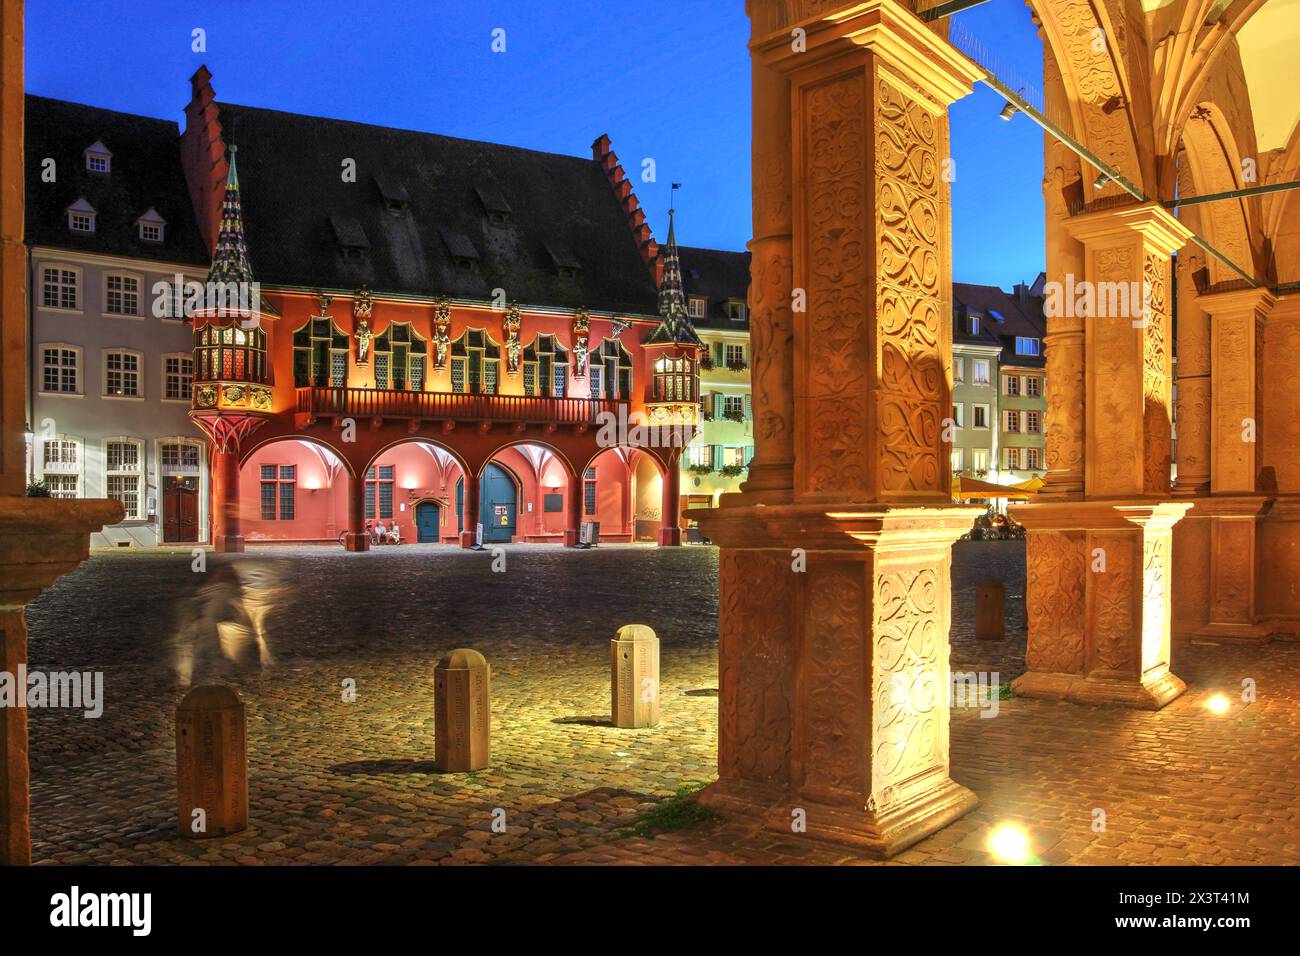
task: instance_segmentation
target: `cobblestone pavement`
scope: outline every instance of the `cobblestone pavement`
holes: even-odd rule
[[[507,547],[505,574],[490,571],[491,557],[438,546],[404,546],[355,556],[324,548],[268,548],[234,558],[210,556],[206,574],[192,573],[189,554],[98,554],[28,608],[33,670],[103,670],[106,703],[99,720],[61,709],[31,711],[33,857],[39,863],[323,864],[334,863],[866,862],[827,843],[757,831],[752,821],[732,818],[648,839],[624,836],[632,820],[679,787],[713,779],[716,747],[716,549],[607,546],[584,552],[541,546]],[[983,863],[990,824],[1012,818],[1028,824],[1037,855],[1046,863],[1300,862],[1300,770],[1293,742],[1300,717],[1300,649],[1290,644],[1263,648],[1181,647],[1175,663],[1190,692],[1158,714],[1012,699],[1001,701],[996,719],[957,709],[952,722],[952,776],[981,796],[978,810],[896,858],[901,863]],[[176,837],[173,714],[189,673],[193,682],[224,681],[238,686],[248,706],[252,823],[246,832],[219,840],[191,841]],[[998,672],[1004,684],[1023,669],[1023,545],[981,542],[958,544],[954,558],[954,665]],[[433,769],[432,664],[458,645],[479,648],[492,664],[493,759],[490,769],[471,774],[440,774]],[[618,624],[649,623],[662,639],[662,724],[651,731],[609,727],[608,642]],[[1008,637],[1002,642],[975,642],[972,635],[974,584],[988,574],[1007,581]],[[1244,676],[1257,680],[1259,702],[1213,718],[1200,705],[1215,689],[1234,694]],[[242,581],[253,628],[215,627],[214,615]],[[340,682],[356,680],[357,701],[343,703]],[[1106,831],[1092,832],[1094,808],[1106,811]],[[506,832],[491,830],[496,809],[505,811]]]

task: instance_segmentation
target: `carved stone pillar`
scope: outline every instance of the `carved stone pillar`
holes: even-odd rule
[[[244,552],[244,539],[241,532],[239,490],[240,480],[239,447],[224,448],[214,443],[211,447],[213,508],[212,507],[214,549],[219,552]]]
[[[1179,254],[1176,288],[1179,320],[1177,336],[1176,399],[1177,415],[1176,478],[1173,492],[1177,495],[1203,495],[1210,491],[1211,431],[1211,332],[1210,317],[1204,306],[1203,298],[1197,292],[1193,275],[1205,265],[1200,252],[1190,245]]]
[[[1084,501],[1046,502],[1015,507],[1012,514],[1028,528],[1029,645],[1026,660],[1028,671],[1013,684],[1018,695],[1158,709],[1181,693],[1185,685],[1168,670],[1171,623],[1172,527],[1191,505],[1170,503],[1171,435],[1169,256],[1187,241],[1189,232],[1164,209],[1153,203],[1084,214],[1068,221],[1069,232],[1084,245],[1084,275],[1060,304],[1083,320],[1085,356]]]
[[[349,479],[347,492],[348,496],[348,526],[344,541],[346,550],[352,552],[363,552],[369,550],[369,538],[365,525],[365,478],[363,473]]]
[[[1268,511],[1259,527],[1258,611],[1275,639],[1300,639],[1300,388],[1296,387],[1295,357],[1300,354],[1300,293],[1279,297],[1266,319],[1264,344],[1257,357],[1261,383],[1260,418],[1267,426],[1258,434],[1261,489],[1273,495]]]
[[[668,460],[661,485],[661,525],[658,542],[660,546],[680,546],[682,542],[681,519],[680,464],[679,456],[674,454]]]
[[[742,489],[774,501],[789,501],[793,484],[794,440],[793,306],[791,197],[790,80],[772,67],[756,60],[752,66],[753,135],[752,158],[754,239],[748,244],[751,252],[750,319],[755,453]]]
[[[1179,570],[1175,585],[1176,633],[1181,637],[1254,642],[1267,640],[1272,628],[1261,622],[1258,610],[1259,525],[1268,504],[1259,480],[1263,424],[1261,362],[1266,318],[1277,299],[1265,289],[1245,289],[1199,296],[1192,321],[1204,321],[1208,337],[1204,350],[1209,353],[1210,376],[1205,385],[1209,400],[1202,435],[1208,451],[1209,493],[1192,498],[1193,509],[1175,536],[1175,562]],[[1183,424],[1180,418],[1179,442],[1183,441]],[[1180,411],[1185,408],[1180,391]]]
[[[567,481],[567,495],[565,503],[565,514],[566,518],[564,536],[564,547],[576,547],[579,543],[583,504],[583,478],[578,475],[570,475]]]
[[[475,548],[477,541],[477,526],[480,520],[480,479],[478,475],[466,473],[463,478],[462,487],[461,516],[461,528],[459,536],[459,546],[463,549]]]
[[[754,60],[789,77],[793,287],[805,295],[806,309],[793,311],[793,492],[787,504],[750,488],[722,498],[721,507],[691,513],[721,549],[719,779],[701,798],[708,805],[761,814],[771,827],[788,832],[798,820],[810,835],[859,845],[881,856],[894,854],[969,811],[977,798],[948,777],[948,647],[951,546],[979,509],[951,507],[948,450],[941,437],[951,395],[950,193],[939,171],[947,154],[947,105],[972,89],[973,66],[895,0],[871,0],[833,15],[825,3],[815,17],[792,24],[781,19],[785,4],[750,2]],[[755,116],[784,110],[777,84],[756,84]],[[781,379],[774,374],[754,379],[756,408]],[[771,191],[756,167],[756,223]],[[791,43],[796,25],[806,43]]]

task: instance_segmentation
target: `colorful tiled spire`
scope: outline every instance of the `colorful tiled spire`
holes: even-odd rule
[[[678,248],[675,237],[675,211],[670,209],[670,222],[666,244],[663,248],[663,270],[659,293],[659,312],[662,317],[661,322],[647,340],[647,344],[674,342],[672,343],[702,345],[691,323],[683,288]]]
[[[237,147],[231,145],[228,172],[222,204],[222,215],[208,280],[221,283],[252,283],[253,276],[248,257],[243,224],[239,184],[235,156]]]

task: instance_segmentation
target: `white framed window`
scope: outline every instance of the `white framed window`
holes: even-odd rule
[[[161,473],[172,475],[199,475],[202,454],[200,442],[180,438],[162,440],[159,444],[159,463]]]
[[[1008,410],[1004,412],[1004,431],[1018,434],[1021,430],[1020,426],[1021,422],[1020,413],[1018,410]]]
[[[989,453],[987,449],[971,449],[972,455],[972,468],[976,471],[982,472],[988,470],[988,457]]]
[[[1015,397],[1020,395],[1020,380],[1019,376],[1011,375],[1006,375],[1004,378],[1004,394]]]
[[[1041,470],[1041,450],[1035,447],[1030,447],[1025,449],[1026,455],[1025,468],[1028,470]]]
[[[953,360],[953,379],[955,384],[964,384],[965,380],[965,359],[962,357],[955,357]]]
[[[970,334],[973,337],[978,337],[980,334],[980,319],[974,315],[969,318]]]
[[[1006,468],[1013,470],[1020,470],[1020,449],[1017,447],[1007,447],[1005,450],[1005,456]]]
[[[1036,434],[1041,432],[1041,419],[1040,412],[1036,410],[1027,410],[1025,413],[1025,432]]]
[[[1027,397],[1040,397],[1042,390],[1042,379],[1036,376],[1027,376],[1025,380],[1025,393]]]
[[[964,403],[956,403],[952,405],[952,419],[956,428],[960,428],[964,427]]]
[[[743,322],[746,318],[746,303],[740,300],[732,299],[727,302],[727,309],[730,320],[736,322]]]
[[[144,442],[139,439],[120,437],[104,440],[105,468],[105,492],[107,497],[121,502],[125,510],[125,520],[142,520],[144,516],[143,509],[143,458]]]
[[[990,407],[986,404],[973,404],[972,407],[973,416],[972,427],[978,429],[987,429],[990,427],[989,416]]]
[[[79,311],[79,296],[80,270],[75,267],[59,264],[41,264],[41,307],[47,309],[55,309],[71,311]]]
[[[954,448],[950,454],[951,469],[954,473],[962,470],[964,466],[964,450],[960,448]]]
[[[96,211],[86,199],[82,197],[66,209],[68,225],[69,230],[75,233],[86,234],[91,234],[95,233],[96,217]]]
[[[693,443],[688,448],[687,457],[689,466],[712,466],[713,458],[712,445],[701,443]]]
[[[973,369],[973,384],[979,386],[986,386],[990,384],[990,362],[985,359],[976,359],[972,361]]]
[[[164,400],[189,402],[192,394],[193,370],[193,358],[191,354],[182,353],[163,355]]]
[[[745,363],[744,344],[736,344],[728,343],[725,348],[725,362],[729,367],[734,364],[739,365]]]
[[[745,466],[745,449],[742,445],[741,447],[725,447],[723,450],[723,463],[724,467]]]
[[[1015,350],[1017,355],[1038,356],[1040,353],[1040,339],[1035,337],[1026,337],[1016,336]]]
[[[141,374],[142,357],[140,353],[126,350],[109,350],[104,353],[104,397],[137,398],[143,397],[143,384]]]
[[[117,316],[140,317],[140,277],[129,274],[111,273],[105,275],[105,287],[104,310],[106,314]]]
[[[52,394],[81,394],[81,348],[56,342],[39,346],[41,358],[41,392]]]
[[[85,168],[92,173],[109,174],[111,170],[111,162],[112,154],[101,141],[97,141],[84,151]]]
[[[738,421],[745,419],[744,397],[737,395],[725,395],[723,398],[723,404],[722,415],[725,420]]]
[[[41,475],[53,498],[81,498],[82,440],[66,436],[55,436],[43,439],[41,451]]]
[[[700,319],[705,317],[707,305],[707,299],[703,297],[689,297],[688,302],[688,313],[690,318],[695,319]]]
[[[144,242],[161,243],[164,237],[165,222],[152,206],[137,221],[139,238]]]

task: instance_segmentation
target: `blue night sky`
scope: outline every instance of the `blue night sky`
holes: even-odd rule
[[[123,5],[67,0],[38,0],[27,5],[27,86],[28,92],[182,122],[191,72],[206,62],[221,101],[421,130],[574,155],[588,155],[591,141],[608,132],[660,240],[665,236],[670,181],[685,184],[678,197],[679,242],[690,245],[742,250],[750,235],[748,24],[742,0],[709,0],[612,3],[607,0],[409,0],[403,3],[374,0],[228,0],[219,4],[164,0],[137,0]],[[955,280],[1002,285],[1033,279],[1043,266],[1042,133],[1021,115],[1008,124],[996,118],[1003,101],[981,84],[953,108]],[[992,0],[954,19],[997,53],[1006,69],[1037,84],[1041,73],[1039,44],[1023,0]],[[642,158],[656,159],[657,183],[639,182]],[[191,31],[206,29],[206,53],[191,51]],[[506,30],[506,53],[491,52],[492,30]]]

